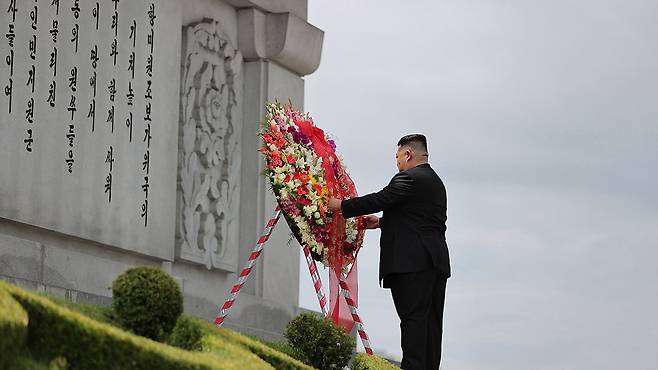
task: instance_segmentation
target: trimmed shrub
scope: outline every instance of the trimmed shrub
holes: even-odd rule
[[[209,334],[204,338],[204,342],[209,343],[214,343],[212,348],[204,346],[204,350],[218,350],[218,343],[234,343],[238,345],[251,353],[255,354],[259,358],[265,361],[278,370],[312,370],[312,367],[296,359],[265,344],[258,340],[250,338],[243,334],[223,328],[219,328],[208,322],[202,322],[207,329]]]
[[[20,353],[24,348],[25,340],[27,335],[28,317],[26,312],[17,301],[13,299],[9,293],[0,286],[0,334],[0,369],[11,368],[12,363],[16,360]]]
[[[319,369],[342,369],[347,365],[355,348],[355,339],[351,336],[341,327],[337,326],[330,321],[309,313],[302,313],[287,324],[284,334],[292,346],[304,354],[309,360],[311,365]]]
[[[162,341],[170,334],[183,310],[183,297],[178,285],[170,275],[156,268],[144,266],[130,269],[119,276],[112,284],[113,296],[113,308],[119,322],[123,327],[137,334],[156,340]]]
[[[354,359],[353,366],[353,370],[399,370],[398,366],[395,366],[386,360],[378,356],[370,356],[364,353],[358,353]]]
[[[110,325],[98,322],[62,307],[45,298],[0,281],[0,289],[5,288],[23,307],[27,312],[29,317],[27,339],[27,345],[36,355],[49,361],[60,357],[66,359],[69,370],[106,369],[132,369],[136,370],[167,369],[177,370],[256,369],[272,369],[265,362],[255,363],[251,360],[244,360],[240,355],[229,359],[205,353],[192,353],[128,333]]]
[[[307,365],[312,366],[310,360],[306,356],[306,355],[285,341],[281,342],[272,342],[266,343],[268,346],[295,359]]]
[[[184,315],[183,315],[178,318],[176,325],[167,340],[167,344],[190,351],[200,351],[202,348],[202,340],[205,333],[205,328],[201,325],[194,318]]]

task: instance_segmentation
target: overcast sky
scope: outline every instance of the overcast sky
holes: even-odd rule
[[[318,125],[332,133],[361,194],[381,190],[395,173],[394,151],[397,140],[404,134],[419,132],[428,135],[431,164],[448,186],[448,239],[454,274],[448,283],[444,335],[443,369],[458,370],[567,370],[654,370],[658,364],[658,0],[445,1],[309,1],[309,21],[326,32],[320,69],[306,79],[306,107]],[[399,326],[389,291],[377,287],[378,231],[369,232],[360,255],[360,310],[373,345],[379,353],[400,357]],[[308,273],[302,264],[300,306],[318,309]]]

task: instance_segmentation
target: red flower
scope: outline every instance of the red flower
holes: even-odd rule
[[[271,168],[275,167],[279,167],[283,165],[283,164],[281,160],[281,153],[278,151],[273,151],[271,154],[271,158],[269,163],[270,167]]]

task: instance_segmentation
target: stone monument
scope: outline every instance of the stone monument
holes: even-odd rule
[[[212,319],[276,204],[261,173],[264,165],[257,151],[260,144],[257,134],[267,100],[293,101],[296,107],[303,108],[304,77],[318,69],[324,33],[307,22],[307,0],[51,0],[2,0],[3,38],[0,47],[2,57],[0,107],[0,278],[22,286],[66,297],[77,302],[110,303],[112,280],[123,271],[137,265],[159,266],[177,278],[184,292],[186,312]],[[290,239],[286,223],[279,223],[256,269],[227,321],[227,325],[267,338],[278,338],[286,322],[298,312],[299,246]]]

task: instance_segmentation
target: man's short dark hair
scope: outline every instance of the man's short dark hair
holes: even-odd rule
[[[403,137],[398,141],[398,146],[403,147],[408,147],[418,154],[428,154],[427,145],[427,140],[425,136],[421,134],[411,134]]]

